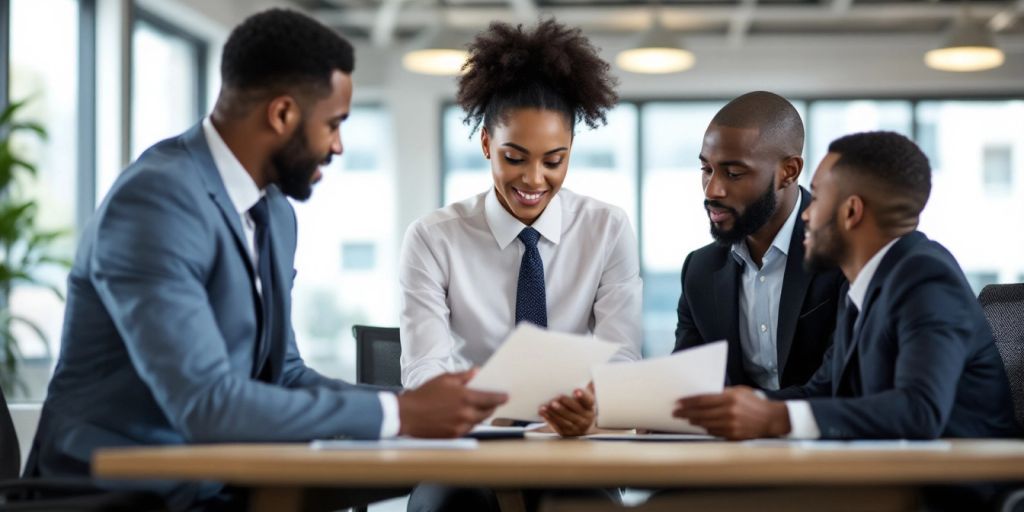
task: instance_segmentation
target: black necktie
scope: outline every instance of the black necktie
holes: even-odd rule
[[[845,349],[853,351],[849,358],[845,373],[848,381],[840,383],[839,392],[839,396],[843,396],[852,397],[861,396],[861,382],[859,370],[859,358],[857,348],[853,346],[855,342],[855,338],[858,333],[859,325],[857,321],[859,316],[859,310],[852,300],[847,299],[845,333],[847,337],[847,342]]]
[[[257,273],[261,286],[261,299],[258,314],[260,329],[255,350],[254,368],[253,372],[260,380],[269,381],[270,377],[269,365],[263,365],[269,351],[273,317],[272,310],[274,286],[272,272],[269,213],[266,195],[248,211],[255,226],[255,240],[257,259]]]
[[[524,245],[525,249],[521,262],[517,287],[516,308],[516,324],[523,321],[527,321],[541,327],[547,327],[546,300],[545,285],[543,264],[537,246],[540,236],[539,232],[528,226],[518,236]]]

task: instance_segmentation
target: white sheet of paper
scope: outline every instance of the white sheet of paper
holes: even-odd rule
[[[617,345],[594,337],[549,331],[524,323],[515,329],[468,384],[471,389],[509,393],[509,401],[495,411],[492,417],[532,421],[543,421],[537,412],[540,406],[561,395],[569,394],[575,389],[588,385],[591,367],[608,361],[618,349]]]
[[[707,434],[704,429],[692,425],[687,421],[671,417],[676,403],[682,397],[722,392],[724,386],[727,346],[726,341],[718,341],[667,356],[637,362],[604,364],[593,368],[598,414],[597,423],[600,428],[616,429],[621,428],[638,428],[668,432]]]

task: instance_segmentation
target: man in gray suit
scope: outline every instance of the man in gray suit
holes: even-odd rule
[[[467,390],[470,372],[444,375],[402,395],[327,378],[305,366],[298,352],[290,322],[297,220],[286,196],[305,201],[320,176],[319,167],[343,152],[339,128],[348,115],[352,91],[353,49],[346,40],[313,20],[291,10],[269,10],[250,17],[233,31],[223,50],[222,89],[211,116],[181,135],[156,144],[123,172],[84,231],[68,283],[68,300],[60,354],[26,470],[29,476],[88,476],[92,452],[101,447],[223,442],[285,442],[342,436],[366,439],[391,436],[450,437],[462,435],[504,401],[505,395]],[[238,497],[216,483],[188,484],[171,482],[150,487],[164,495],[171,510],[238,502]]]

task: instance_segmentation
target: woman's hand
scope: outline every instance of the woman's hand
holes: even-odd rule
[[[551,427],[558,434],[565,437],[572,437],[586,435],[596,420],[595,397],[592,382],[585,389],[576,389],[571,396],[561,396],[542,406],[539,410],[539,414]]]

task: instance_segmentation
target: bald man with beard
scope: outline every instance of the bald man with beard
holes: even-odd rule
[[[804,224],[799,214],[811,203],[809,193],[797,184],[803,167],[804,128],[800,116],[791,103],[774,93],[759,91],[745,94],[729,102],[715,115],[705,133],[700,155],[706,209],[714,242],[689,254],[682,268],[675,351],[723,339],[728,341],[727,381],[769,391],[805,383],[819,366],[832,341],[840,290],[845,281],[840,271],[807,272],[803,267]]]

